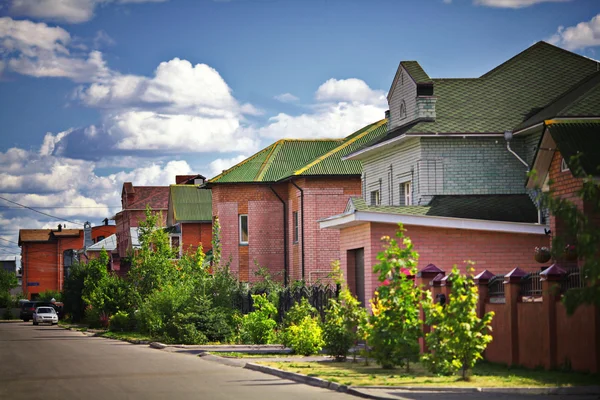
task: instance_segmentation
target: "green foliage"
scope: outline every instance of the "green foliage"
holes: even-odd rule
[[[275,328],[277,324],[275,320],[277,313],[277,308],[269,301],[265,294],[261,295],[252,295],[255,311],[243,316],[241,327],[241,338],[244,343],[253,344],[268,344],[272,343],[275,336]]]
[[[58,291],[50,290],[45,290],[39,294],[39,301],[50,301],[55,298],[55,301],[60,302],[62,301],[62,293]]]
[[[585,278],[586,283],[583,287],[569,289],[562,298],[568,313],[572,315],[580,304],[594,304],[600,307],[600,254],[597,249],[600,242],[600,225],[598,217],[600,213],[600,182],[591,175],[585,175],[580,162],[581,154],[570,158],[569,164],[570,169],[574,176],[583,176],[582,187],[575,193],[578,199],[577,203],[584,204],[585,211],[569,198],[560,198],[554,191],[540,192],[540,200],[542,205],[548,208],[552,215],[562,222],[560,231],[554,233],[552,252],[555,259],[561,259],[564,255],[566,245],[574,245],[580,262],[581,276]]]
[[[415,285],[413,280],[407,278],[407,274],[415,276],[418,255],[413,249],[412,241],[404,235],[404,230],[401,224],[396,234],[398,241],[387,237],[382,238],[386,243],[384,251],[379,253],[377,259],[381,262],[374,266],[374,272],[379,273],[379,279],[382,284],[375,293],[375,297],[371,302],[373,314],[370,318],[369,336],[368,340],[374,359],[384,368],[392,368],[396,366],[405,366],[408,372],[411,362],[417,361],[419,356],[419,345],[418,340],[422,335],[421,326],[422,322],[419,317],[420,303],[423,296],[423,291]],[[401,247],[398,242],[402,243]]]
[[[323,345],[322,331],[317,318],[309,315],[303,318],[299,323],[290,325],[287,329],[287,335],[289,338],[289,345],[293,352],[297,354],[307,355],[306,356],[318,353],[322,349]]]
[[[431,325],[431,331],[426,338],[426,342],[432,352],[423,356],[423,360],[431,371],[440,374],[452,374],[461,369],[463,381],[467,379],[467,372],[474,367],[477,360],[482,359],[482,353],[493,338],[489,333],[491,329],[491,323],[494,313],[492,312],[486,313],[481,319],[477,315],[478,290],[473,277],[474,270],[473,265],[470,261],[466,267],[466,274],[461,274],[455,265],[452,272],[448,279],[452,287],[448,304],[443,307],[433,302],[429,293],[424,303],[427,324]]]
[[[337,284],[342,287],[338,299],[330,299],[328,308],[325,313],[325,319],[323,325],[323,332],[324,346],[327,353],[335,357],[336,361],[344,361],[351,347],[357,343],[359,339],[359,326],[367,320],[366,310],[352,294],[348,288],[344,280],[340,270],[339,261],[335,261],[332,265],[333,269],[333,275]]]
[[[126,331],[130,331],[132,326],[130,315],[124,311],[118,311],[110,317],[110,321],[109,328],[112,331],[119,331],[121,332]]]

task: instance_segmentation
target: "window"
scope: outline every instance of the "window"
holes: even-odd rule
[[[293,243],[298,243],[299,233],[298,211],[294,211],[293,214]]]
[[[570,171],[570,170],[564,157],[561,160],[561,172],[565,172]]]
[[[247,245],[248,243],[249,238],[248,231],[248,215],[244,214],[240,214],[242,215],[239,215],[239,226],[240,240],[240,244]]]
[[[400,184],[400,200],[401,204],[399,205],[405,206],[412,205],[412,186],[411,181],[407,181],[409,182],[404,182]]]
[[[371,191],[370,196],[370,200],[371,200],[370,204],[373,205],[381,205],[380,192],[379,190],[374,190],[376,191]]]
[[[178,235],[172,235],[168,238],[170,238],[170,245],[176,255],[176,258],[180,258],[181,254],[181,237]]]

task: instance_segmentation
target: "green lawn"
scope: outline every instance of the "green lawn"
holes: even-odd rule
[[[154,341],[150,336],[137,332],[114,332],[108,331],[106,332],[98,333],[97,336],[114,339],[120,340],[131,341]]]
[[[262,364],[284,370],[321,378],[330,381],[351,386],[422,386],[487,387],[537,387],[597,385],[600,380],[600,376],[596,375],[568,372],[533,370],[518,368],[509,368],[505,366],[487,363],[478,364],[472,372],[471,380],[467,382],[459,380],[459,376],[434,376],[427,372],[424,367],[419,364],[411,366],[411,373],[406,373],[404,369],[383,369],[373,363],[366,367],[363,363],[321,361],[323,362],[258,362]]]

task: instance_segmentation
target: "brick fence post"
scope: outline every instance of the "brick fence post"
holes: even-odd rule
[[[509,347],[507,350],[509,353],[509,366],[519,364],[519,353],[518,330],[518,307],[520,287],[520,282],[523,276],[525,276],[526,272],[517,267],[504,276],[506,308],[508,306]]]
[[[545,363],[545,369],[552,369],[557,367],[557,329],[556,304],[560,297],[560,283],[567,271],[554,264],[539,274],[542,285],[542,295],[544,312],[547,319],[547,325],[542,333],[546,336],[548,347],[548,358]]]
[[[415,280],[415,284],[420,287],[424,290],[430,290],[430,283],[436,276],[440,274],[444,274],[444,271],[443,271],[433,264],[429,264],[424,268],[417,273]],[[423,337],[419,338],[420,351],[423,353],[427,351],[426,343],[425,342],[424,337],[430,330],[429,326],[423,324],[422,327],[423,333]],[[421,306],[419,315],[421,320],[425,319],[423,308]]]
[[[478,295],[477,314],[479,318],[482,318],[485,313],[485,305],[488,301],[489,297],[489,289],[488,285],[491,278],[495,275],[487,270],[485,270],[480,273],[474,277],[475,282],[478,288]]]

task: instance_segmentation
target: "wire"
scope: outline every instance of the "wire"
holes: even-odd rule
[[[22,207],[38,213],[58,220],[63,221],[69,222],[74,224],[83,226],[84,224],[77,222],[58,217],[38,210],[28,206],[26,206],[17,202],[15,202],[4,197],[0,196],[0,200],[1,199],[8,202]]]

